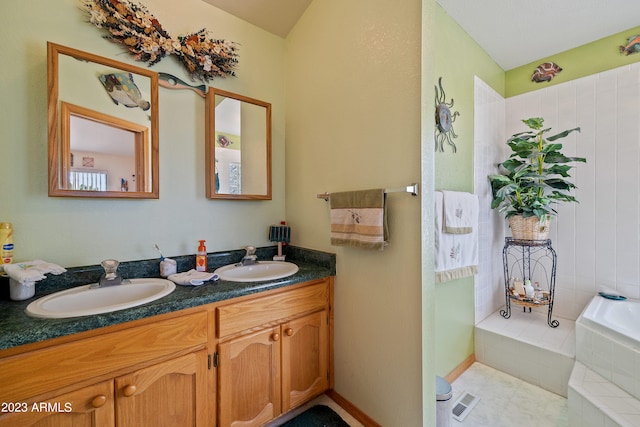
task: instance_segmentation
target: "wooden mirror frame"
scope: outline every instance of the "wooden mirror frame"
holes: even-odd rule
[[[159,152],[158,134],[159,130],[158,97],[158,74],[150,70],[123,63],[72,48],[48,42],[47,47],[48,89],[48,108],[49,196],[60,197],[120,198],[135,199],[159,199]],[[96,121],[100,123],[132,131],[136,136],[136,172],[143,174],[136,179],[136,191],[106,191],[74,190],[66,188],[70,154],[70,133],[67,119],[70,114]],[[139,125],[79,106],[66,103],[59,99],[59,55],[65,55],[82,61],[95,63],[150,78],[150,126],[148,131]],[[150,191],[137,191],[147,186]],[[149,143],[141,143],[145,138]],[[63,115],[63,102],[66,109]],[[142,183],[137,182],[140,178]]]
[[[205,129],[205,153],[206,165],[205,169],[206,179],[206,196],[211,199],[257,200],[272,200],[272,174],[271,167],[272,161],[271,144],[271,104],[263,101],[229,92],[211,87],[208,91],[206,97],[206,106],[205,110],[206,114]],[[265,171],[266,171],[265,182],[266,186],[264,194],[240,194],[220,193],[216,192],[216,176],[215,171],[216,153],[216,136],[215,99],[216,95],[237,100],[241,102],[246,103],[265,108]]]

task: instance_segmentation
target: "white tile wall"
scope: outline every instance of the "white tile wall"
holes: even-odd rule
[[[501,148],[497,142],[504,141],[505,115],[505,101],[502,97],[479,78],[475,77],[475,107],[474,133],[475,137],[474,162],[474,192],[479,198],[479,271],[475,278],[475,323],[478,323],[495,311],[504,304],[503,275],[501,256],[505,233],[504,221],[497,212],[490,209],[492,197],[487,175],[497,173],[496,165],[505,158],[507,145]]]
[[[535,310],[530,313],[515,308],[508,319],[504,319],[496,312],[477,324],[475,330],[475,353],[477,361],[547,390],[566,397],[568,380],[574,363],[575,347],[575,324],[572,320],[560,319],[560,325],[556,328],[550,328],[546,323],[546,310]]]
[[[612,384],[608,380],[589,369],[580,362],[576,362],[569,383],[568,409],[569,413],[569,426],[574,427],[583,427],[587,426],[602,427],[620,426],[625,427],[640,426],[640,402],[621,389]]]
[[[481,202],[480,234],[481,250],[479,274],[476,278],[476,323],[500,307],[502,288],[501,253],[504,225],[502,218],[488,208],[490,201],[486,176],[493,172],[495,163],[505,158],[506,136],[526,129],[520,120],[532,117],[543,117],[547,126],[557,132],[579,126],[582,131],[562,140],[566,153],[587,158],[587,164],[578,164],[572,175],[578,189],[574,193],[580,204],[564,204],[558,207],[559,216],[552,225],[550,237],[558,254],[558,263],[554,315],[575,320],[601,284],[606,285],[629,297],[640,299],[640,62],[580,79],[510,98],[501,103],[499,96],[476,77],[475,126],[475,190]]]
[[[598,330],[590,328],[579,320],[576,324],[576,360],[580,362],[636,399],[640,398],[640,348],[635,348],[602,333]]]

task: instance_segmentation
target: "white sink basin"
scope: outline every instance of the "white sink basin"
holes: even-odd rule
[[[130,283],[100,288],[91,289],[89,285],[79,286],[42,297],[29,304],[26,309],[26,314],[33,317],[44,318],[65,318],[92,315],[111,312],[137,306],[154,301],[171,293],[175,288],[175,284],[169,280],[152,278],[140,278],[138,279],[130,279]]]
[[[246,282],[265,281],[278,279],[290,276],[294,274],[298,271],[298,266],[292,263],[279,261],[259,261],[255,265],[239,266],[233,264],[218,268],[214,273],[219,275],[222,280],[241,282]]]

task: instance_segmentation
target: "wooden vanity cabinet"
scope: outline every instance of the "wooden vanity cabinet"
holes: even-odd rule
[[[328,313],[326,309],[291,321],[281,326],[282,336],[281,344],[282,354],[282,409],[283,413],[304,403],[328,389],[329,378],[328,363]]]
[[[0,400],[4,406],[0,416],[0,427],[77,427],[92,426],[99,427],[176,426],[210,427],[214,418],[208,409],[208,376],[215,373],[208,369],[207,344],[207,312],[201,312],[153,322],[96,336],[76,340],[0,359],[0,369],[6,382],[0,386]]]
[[[330,348],[330,309],[331,281],[327,279],[304,287],[268,296],[222,306],[217,309],[218,330],[220,334],[220,342],[218,346],[218,427],[259,426],[320,394],[329,388],[331,374],[329,362]]]
[[[137,426],[207,426],[206,417],[206,379],[207,357],[204,350],[146,368],[117,378],[48,399],[30,399],[22,404],[21,412],[5,413],[0,418],[0,427],[92,427]]]
[[[114,411],[115,407],[113,395],[113,381],[106,381],[94,385],[88,386],[72,392],[62,394],[46,399],[30,399],[21,401],[3,402],[3,412],[0,416],[0,427],[110,427],[115,425]]]
[[[0,427],[194,427],[259,426],[320,394],[331,386],[332,322],[331,310],[333,277],[274,290],[110,327],[87,332],[0,352],[0,401],[4,405],[0,414]]]
[[[207,352],[204,350],[193,353],[149,367],[115,379],[116,426],[208,426],[206,409],[207,405]]]

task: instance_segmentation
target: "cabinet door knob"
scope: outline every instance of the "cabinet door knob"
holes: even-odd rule
[[[279,341],[280,337],[280,334],[278,333],[274,333],[272,336],[272,340],[275,341]]]
[[[285,330],[285,334],[288,336],[292,336],[293,334],[293,330],[292,328],[288,328]]]
[[[107,397],[104,395],[99,395],[95,397],[94,397],[92,401],[91,402],[92,407],[95,408],[99,408],[103,406],[106,402],[107,401]]]
[[[127,385],[123,390],[123,392],[124,396],[129,397],[136,393],[137,388],[135,385]]]

